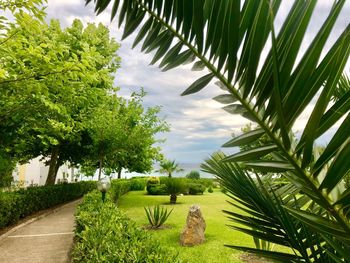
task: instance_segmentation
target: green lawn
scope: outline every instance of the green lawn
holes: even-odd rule
[[[183,261],[192,263],[203,262],[213,263],[240,262],[239,257],[241,252],[225,247],[224,244],[234,244],[244,246],[254,246],[252,238],[248,236],[229,228],[226,224],[230,223],[223,213],[223,209],[233,210],[234,208],[225,201],[229,198],[219,191],[212,193],[205,193],[204,195],[190,196],[178,196],[178,204],[174,205],[169,205],[169,196],[152,196],[146,195],[146,192],[138,191],[132,191],[121,198],[119,202],[119,207],[140,226],[146,225],[148,223],[143,206],[152,206],[158,204],[164,205],[170,209],[175,208],[166,223],[172,228],[154,231],[151,231],[155,238],[159,239],[161,243],[174,248],[179,252],[179,256]],[[207,226],[205,234],[207,240],[204,244],[194,247],[183,247],[179,245],[179,236],[185,224],[188,211],[191,204],[196,204],[200,205]]]

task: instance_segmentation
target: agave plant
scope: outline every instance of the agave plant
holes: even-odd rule
[[[290,257],[269,251],[270,256],[280,260],[325,262],[330,261],[343,262],[349,258],[350,244],[350,228],[349,217],[350,191],[339,191],[345,175],[350,171],[350,137],[348,133],[350,126],[350,92],[346,92],[334,104],[331,99],[340,77],[349,58],[350,48],[350,24],[346,27],[327,52],[324,46],[346,0],[336,0],[323,24],[302,56],[301,44],[318,0],[295,0],[278,33],[274,30],[274,21],[282,0],[276,0],[224,0],[171,0],[167,1],[151,0],[113,0],[112,20],[119,10],[119,26],[124,25],[123,39],[140,27],[133,46],[142,43],[142,52],[154,52],[152,64],[160,61],[159,66],[165,71],[186,63],[193,63],[193,70],[207,69],[209,73],[198,79],[181,94],[188,95],[203,90],[214,78],[224,93],[213,99],[226,105],[223,109],[232,114],[239,114],[256,123],[258,128],[228,141],[223,147],[234,147],[253,142],[265,134],[269,138],[268,143],[224,157],[219,163],[222,171],[232,176],[240,171],[237,166],[264,173],[279,173],[290,182],[291,192],[286,196],[276,194],[277,189],[271,189],[261,182],[256,189],[261,195],[262,206],[274,205],[274,209],[281,214],[279,224],[286,223],[285,227],[291,227],[288,246],[304,246]],[[252,236],[277,243],[282,242],[283,232],[271,227],[256,231],[244,231]],[[331,129],[338,121],[342,122],[321,155],[315,156],[313,150],[317,139]],[[308,105],[312,111],[297,143],[293,140],[292,127]],[[96,14],[102,13],[112,0],[96,0]],[[272,46],[263,62],[262,53],[267,46]],[[255,212],[254,216],[265,222],[264,214]],[[305,234],[303,240],[292,236],[296,232]],[[225,180],[226,188],[230,191],[230,180]],[[263,159],[267,155],[272,156],[272,160]],[[242,201],[243,206],[250,204]],[[242,223],[250,218],[244,218]]]
[[[168,212],[169,211],[165,208],[158,205],[157,205],[153,207],[155,208],[148,207],[144,207],[149,223],[152,228],[158,228],[162,226],[168,218],[172,212],[173,210],[173,209]]]

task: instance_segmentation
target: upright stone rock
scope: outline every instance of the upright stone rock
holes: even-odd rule
[[[192,205],[189,210],[188,217],[187,215],[186,225],[183,231],[180,236],[180,244],[183,246],[194,246],[203,243],[205,240],[205,234],[206,224],[201,212],[200,207],[197,205]]]

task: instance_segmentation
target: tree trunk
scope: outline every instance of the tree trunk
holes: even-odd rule
[[[121,179],[121,174],[122,168],[120,168],[122,167],[118,168],[118,179]]]
[[[177,199],[177,195],[175,194],[171,194],[170,197],[170,203],[172,204],[176,204]]]
[[[171,178],[172,176],[170,171],[168,177]]]
[[[49,168],[47,179],[45,185],[51,185],[55,184],[56,177],[58,169],[57,166],[59,167],[58,164],[58,159],[59,149],[60,148],[56,147],[52,150],[51,156]]]
[[[55,180],[56,180],[58,171],[61,165],[60,159],[59,156],[58,157],[55,168],[54,175]]]
[[[104,160],[103,155],[101,155],[100,158],[99,164],[100,163],[99,167],[99,171],[98,180],[102,179],[101,178],[103,166],[103,158]]]

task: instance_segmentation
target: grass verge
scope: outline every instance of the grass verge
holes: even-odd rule
[[[244,246],[254,246],[252,238],[240,232],[231,229],[226,225],[231,223],[226,217],[222,210],[227,210],[234,211],[233,207],[227,203],[228,197],[219,191],[212,193],[205,192],[203,195],[189,196],[179,196],[177,205],[169,205],[169,196],[151,196],[142,191],[132,191],[121,197],[119,201],[119,208],[121,209],[140,226],[144,226],[148,224],[147,218],[143,207],[156,205],[158,204],[166,206],[169,209],[175,208],[165,224],[171,228],[165,228],[161,230],[156,230],[150,231],[154,237],[160,241],[164,246],[168,246],[176,249],[179,254],[179,258],[185,262],[194,263],[200,262],[205,263],[215,263],[243,262],[238,258],[242,252],[225,247],[224,244],[234,244]],[[188,209],[193,204],[198,204],[201,208],[207,226],[205,234],[206,238],[206,242],[201,245],[193,247],[184,247],[180,246],[179,241],[180,233],[185,225]]]

